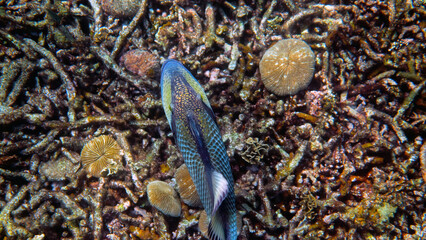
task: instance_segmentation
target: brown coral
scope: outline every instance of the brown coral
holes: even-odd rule
[[[309,45],[302,40],[296,39],[286,39],[278,42],[266,51],[261,60],[259,67],[263,83],[268,90],[276,94],[281,96],[295,94],[309,85],[313,76],[315,63],[315,56]]]
[[[157,56],[152,53],[148,51],[136,49],[135,50],[131,50],[125,53],[120,59],[120,60],[126,69],[131,72],[144,78],[149,77],[154,77],[156,71],[158,72],[160,64]]]
[[[135,15],[139,8],[141,0],[102,0],[101,3],[102,8],[106,13],[115,17],[132,17]]]
[[[194,184],[187,167],[185,164],[182,164],[177,170],[175,174],[176,181],[178,186],[178,191],[184,203],[185,203],[190,206],[197,207],[202,207],[202,204]]]
[[[198,227],[200,231],[203,235],[203,236],[208,237],[208,226],[209,222],[208,219],[207,214],[204,210],[202,211],[201,211],[198,224]]]
[[[83,148],[81,154],[81,159],[83,166],[88,174],[92,176],[98,177],[106,171],[112,173],[118,170],[121,166],[122,150],[116,141],[110,136],[106,135],[102,135],[93,139],[86,144]]]
[[[148,199],[152,206],[156,208],[166,215],[176,217],[180,216],[181,212],[181,204],[178,196],[176,192],[170,185],[165,182],[161,181],[154,181],[147,184],[147,189]]]

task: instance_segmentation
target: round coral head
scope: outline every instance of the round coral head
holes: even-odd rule
[[[187,166],[183,163],[177,170],[175,174],[175,177],[178,188],[178,191],[184,203],[185,203],[190,206],[195,207],[202,207],[202,204],[198,194],[194,183],[189,173]]]
[[[135,50],[131,50],[125,53],[120,59],[125,68],[131,72],[138,75],[143,78],[150,78],[154,77],[155,73],[160,70],[160,63],[158,57],[154,54],[148,51],[136,49]]]
[[[208,238],[208,228],[209,222],[208,217],[205,211],[203,210],[202,210],[199,217],[198,227],[200,231],[204,237]]]
[[[299,91],[307,87],[311,81],[314,73],[315,61],[315,56],[309,45],[302,40],[296,39],[284,39],[286,40],[281,40],[268,49],[263,56],[260,62],[260,67],[259,65],[262,80],[266,88],[270,91],[280,96],[295,94]]]
[[[108,171],[108,173],[116,172],[121,166],[122,151],[120,147],[116,141],[110,136],[106,135],[102,135],[91,140],[83,147],[81,154],[81,158],[82,164],[87,173],[92,176],[99,177],[101,176],[101,173]]]
[[[181,205],[180,200],[176,192],[170,185],[165,182],[161,181],[152,181],[147,186],[147,193],[150,204],[159,210],[166,215],[174,217],[179,217],[181,213]]]
[[[124,18],[133,17],[137,12],[140,6],[140,0],[100,0],[100,4],[102,8],[107,15],[111,15],[118,18]]]

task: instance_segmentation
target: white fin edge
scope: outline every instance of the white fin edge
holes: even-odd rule
[[[227,195],[228,193],[228,182],[223,175],[219,172],[215,170],[214,170],[212,174],[213,192],[214,197],[212,215],[213,216],[217,215],[215,214],[220,205]]]

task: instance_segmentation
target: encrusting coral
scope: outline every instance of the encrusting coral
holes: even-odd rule
[[[120,60],[126,69],[135,74],[143,78],[153,78],[160,69],[159,58],[154,54],[148,51],[136,49],[127,52],[122,56],[121,56]]]
[[[103,10],[108,14],[118,18],[123,17],[133,17],[137,12],[139,8],[141,0],[101,0],[100,3]]]

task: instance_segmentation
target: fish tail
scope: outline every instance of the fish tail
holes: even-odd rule
[[[232,199],[226,198],[223,203],[211,218],[208,229],[208,238],[211,240],[233,240],[237,239],[238,233],[237,234],[236,217],[236,212],[232,210],[228,204]]]
[[[226,240],[227,231],[226,230],[225,222],[223,217],[222,210],[220,207],[211,218],[208,228],[208,238],[211,240]]]

